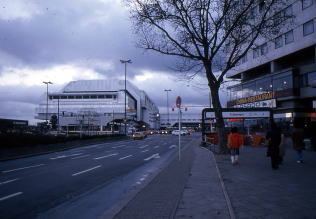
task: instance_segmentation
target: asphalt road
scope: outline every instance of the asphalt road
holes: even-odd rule
[[[102,208],[98,211],[103,211],[110,207],[117,201],[118,193],[124,193],[134,185],[127,179],[125,183],[115,184],[129,174],[135,173],[133,178],[137,184],[141,184],[144,179],[147,175],[143,173],[144,167],[148,168],[159,165],[169,156],[174,153],[178,153],[178,137],[169,135],[165,136],[158,135],[154,135],[142,140],[125,140],[109,143],[102,143],[49,154],[15,160],[2,162],[0,164],[0,212],[1,218],[33,218],[39,216],[45,218],[45,212],[48,212],[64,203],[77,199],[94,191],[108,186],[107,193],[111,194],[110,190],[117,190],[115,192],[108,196],[106,202],[102,203]],[[191,138],[189,135],[182,138],[183,144]],[[63,210],[58,209],[59,215],[63,215]],[[108,185],[120,185],[112,187]]]

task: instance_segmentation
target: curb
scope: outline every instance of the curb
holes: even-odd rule
[[[213,152],[207,149],[208,148],[200,147],[203,148],[208,151],[212,154],[213,162],[214,160],[215,165],[218,175],[221,185],[224,197],[225,197],[226,202],[229,213],[231,219],[236,219],[236,216],[233,209],[231,201],[228,194],[224,183],[219,169]]]

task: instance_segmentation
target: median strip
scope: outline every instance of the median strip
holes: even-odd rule
[[[115,156],[119,154],[117,153],[113,153],[115,154],[111,154],[99,157],[93,158],[96,160],[105,158]]]
[[[72,174],[72,176],[74,176],[82,174],[90,171],[101,167],[101,165],[96,166],[94,167],[80,172]]]
[[[10,198],[23,194],[22,192],[18,192],[13,194],[0,198],[0,201],[3,201]]]
[[[1,172],[3,173],[7,173],[20,170],[31,168],[37,167],[45,165],[46,164],[38,164],[40,165],[36,165],[24,167],[15,169],[7,170]]]

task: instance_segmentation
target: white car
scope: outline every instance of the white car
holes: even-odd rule
[[[179,135],[179,133],[182,135],[186,135],[186,132],[182,130],[181,131],[177,130],[173,130],[175,131],[172,131],[172,135]]]

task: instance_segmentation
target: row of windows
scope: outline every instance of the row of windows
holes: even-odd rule
[[[294,42],[294,35],[293,30],[291,30],[277,37],[274,41],[274,45],[275,49],[277,49],[283,47],[283,45],[289,44],[293,42]],[[253,57],[254,59],[264,55],[268,53],[268,45],[269,44],[265,43],[253,49]],[[310,34],[314,33],[314,20],[311,20],[303,24],[303,36],[306,36]]]
[[[55,99],[116,99],[117,97],[117,95],[66,95],[68,96],[64,95],[61,96],[57,95],[50,95],[49,98],[50,100]]]
[[[311,72],[301,75],[299,78],[295,79],[295,86],[294,86],[293,82],[293,78],[290,72],[282,74],[264,78],[257,80],[253,82],[247,83],[234,87],[230,89],[230,100],[234,100],[248,97],[257,95],[268,92],[284,90],[295,87],[299,86],[300,87],[307,87],[311,86],[312,81],[316,80],[316,72]]]
[[[264,93],[275,91],[285,90],[291,88],[293,88],[293,79],[290,72],[287,72],[282,74],[264,78],[237,86],[230,89],[230,100],[234,100],[242,98],[244,98],[257,95]]]

